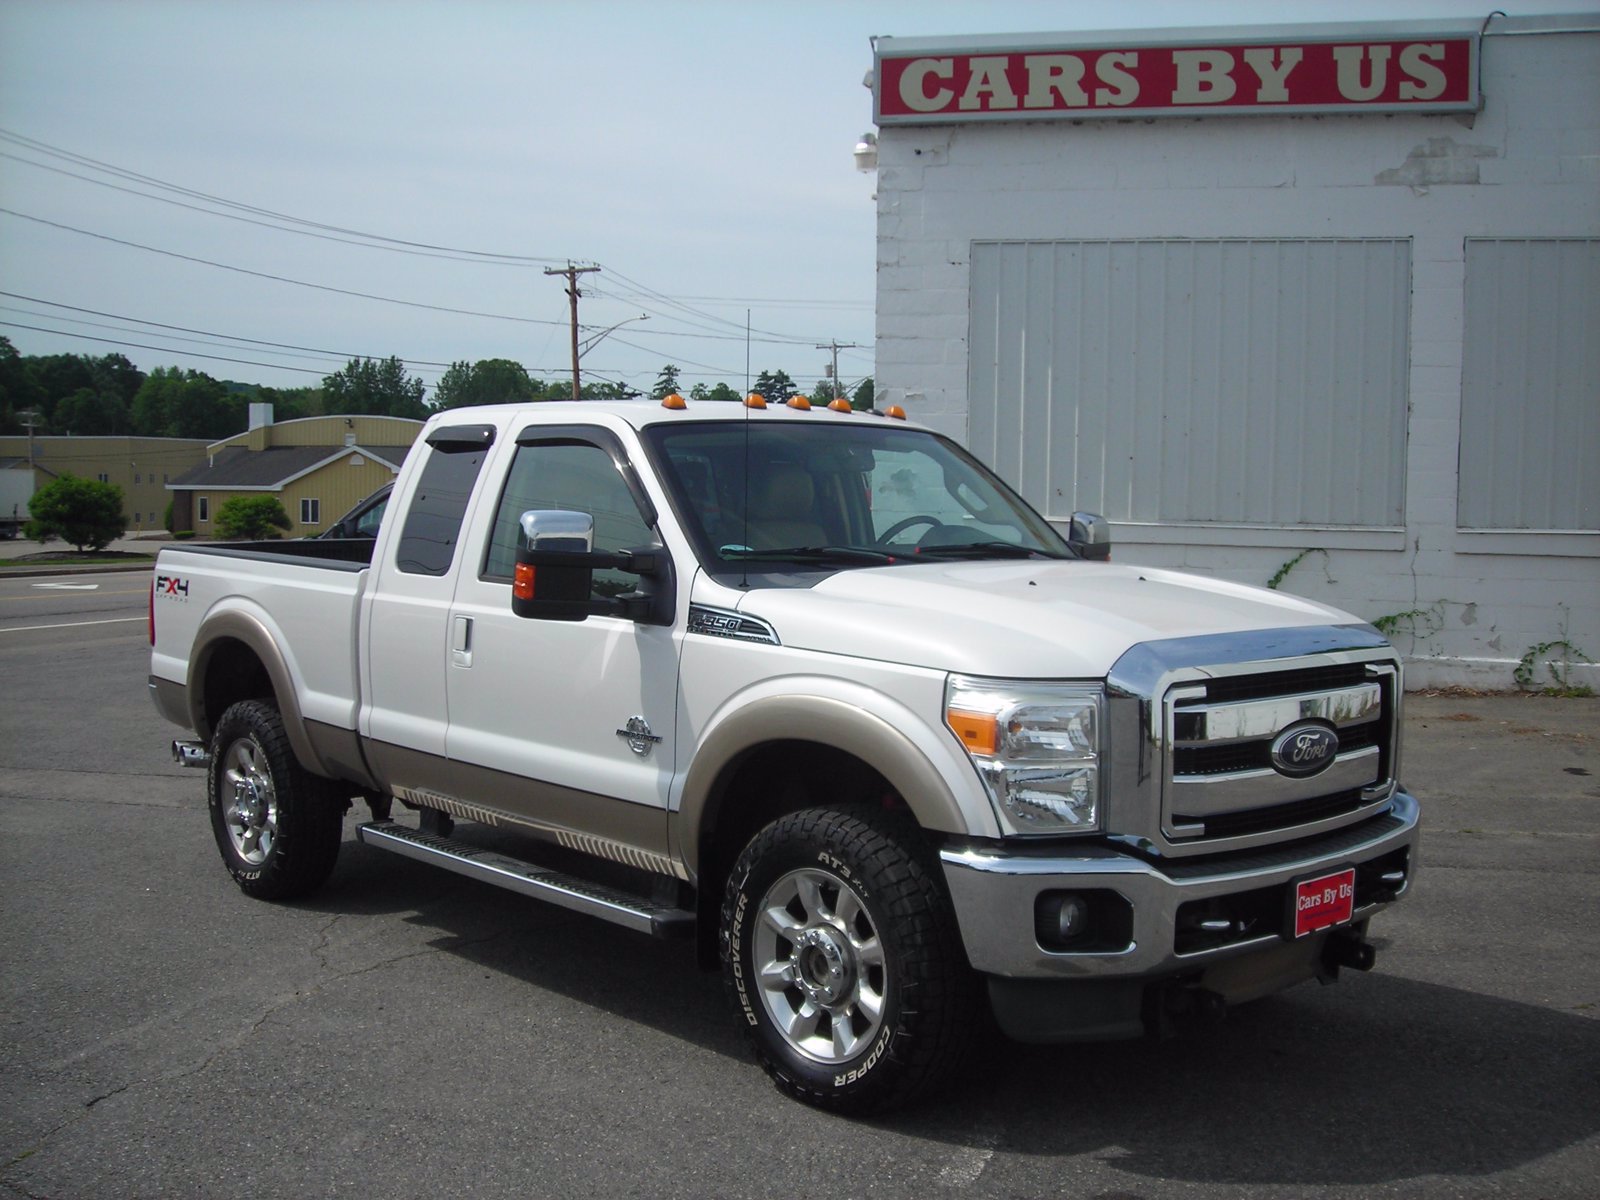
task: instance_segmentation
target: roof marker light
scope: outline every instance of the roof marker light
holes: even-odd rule
[[[662,407],[673,411],[684,410],[687,408],[687,404],[683,396],[673,391],[662,399]]]
[[[744,402],[745,407],[755,409],[765,409],[767,406],[767,401],[765,397],[759,393],[752,392],[746,398]]]
[[[787,406],[796,410],[807,411],[812,407],[810,401],[805,397],[797,394],[790,397],[786,402]]]
[[[891,418],[901,420],[906,420],[906,415],[905,411],[900,405],[890,405],[886,411],[886,415]]]
[[[827,406],[828,410],[845,413],[850,413],[854,411],[853,407],[848,400],[841,396],[831,401]]]

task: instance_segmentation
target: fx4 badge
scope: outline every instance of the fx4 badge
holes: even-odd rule
[[[638,756],[645,757],[649,755],[654,746],[662,741],[661,737],[653,734],[646,720],[641,716],[633,716],[626,722],[626,727],[616,730],[616,736],[625,740],[630,749]]]
[[[155,581],[155,590],[157,595],[175,597],[186,600],[188,598],[189,584],[187,580],[175,576],[157,575]]]

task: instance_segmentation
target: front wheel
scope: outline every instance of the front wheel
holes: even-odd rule
[[[921,835],[914,823],[874,811],[809,810],[788,815],[762,830],[742,852],[728,881],[722,916],[724,974],[739,1017],[759,1060],[781,1090],[808,1103],[842,1111],[864,1112],[904,1102],[938,1084],[960,1064],[980,1016],[978,994],[936,866],[912,851]]]
[[[265,701],[245,701],[230,706],[218,721],[211,742],[211,761],[208,773],[208,805],[214,836],[228,870],[243,891],[260,899],[282,900],[306,896],[322,885],[334,867],[342,837],[344,802],[330,782],[306,771],[295,758],[279,711]]]

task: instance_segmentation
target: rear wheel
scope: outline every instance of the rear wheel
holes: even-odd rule
[[[809,810],[786,816],[760,832],[743,851],[728,882],[722,918],[724,970],[731,996],[758,1058],[781,1090],[810,1104],[862,1113],[904,1102],[938,1084],[959,1065],[981,1016],[975,977],[967,965],[947,897],[933,864],[913,850],[922,835],[913,823],[874,811]]]
[[[334,867],[342,837],[344,801],[333,784],[304,770],[295,758],[279,711],[266,701],[245,701],[230,706],[218,722],[211,741],[211,761],[208,773],[208,805],[214,836],[228,870],[243,891],[260,899],[281,900],[306,896],[322,885]]]

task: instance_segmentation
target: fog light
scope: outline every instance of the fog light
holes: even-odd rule
[[[1056,892],[1042,895],[1036,904],[1035,919],[1036,936],[1041,946],[1047,949],[1059,949],[1083,938],[1088,931],[1090,922],[1089,905],[1083,897],[1074,893]]]
[[[1043,892],[1036,897],[1034,908],[1035,937],[1040,948],[1048,952],[1065,953],[1115,953],[1127,950],[1132,945],[1132,907],[1124,897],[1107,890]]]

